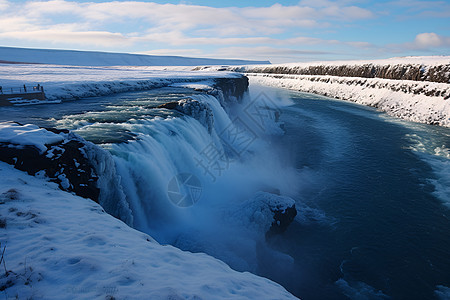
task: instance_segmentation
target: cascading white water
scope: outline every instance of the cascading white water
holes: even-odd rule
[[[113,155],[120,180],[120,184],[130,208],[131,216],[123,216],[127,219],[132,219],[134,227],[155,237],[159,242],[172,244],[186,250],[197,252],[205,252],[223,260],[236,269],[256,271],[258,267],[258,261],[263,258],[290,260],[281,254],[271,251],[265,244],[265,234],[273,221],[271,210],[262,207],[266,204],[261,198],[273,199],[274,194],[259,191],[267,191],[291,195],[295,194],[295,185],[291,184],[297,175],[293,169],[286,168],[275,149],[270,143],[282,130],[276,120],[277,105],[284,105],[270,100],[268,95],[250,95],[240,103],[229,103],[225,109],[213,95],[199,94],[190,97],[196,101],[206,104],[212,110],[214,128],[210,132],[196,115],[190,116],[131,120],[120,125],[139,136],[132,142],[111,145],[109,150]],[[188,207],[179,206],[171,199],[170,182],[179,174],[186,174],[198,178],[199,186],[195,187],[198,198],[194,204]]]

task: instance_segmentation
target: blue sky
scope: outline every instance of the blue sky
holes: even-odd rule
[[[394,0],[390,1],[350,0],[253,1],[112,1],[100,0],[82,1],[58,0],[46,1],[0,0],[0,46],[86,50],[202,57],[269,60],[275,63],[326,60],[372,59],[414,55],[450,55],[450,1]]]

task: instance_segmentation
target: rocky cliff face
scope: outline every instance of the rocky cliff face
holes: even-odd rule
[[[356,78],[312,75],[289,75],[267,74],[248,74],[252,82],[270,86],[290,89],[298,91],[317,94],[374,107],[390,115],[410,121],[442,126],[450,127],[450,84],[419,81],[406,81],[371,78]]]
[[[97,185],[98,175],[87,153],[95,146],[89,143],[80,137],[66,130],[59,130],[52,128],[47,128],[46,130],[62,136],[64,140],[55,144],[47,145],[47,149],[43,152],[32,145],[16,145],[8,143],[0,143],[0,160],[12,165],[17,169],[27,172],[28,174],[44,178],[48,178],[49,181],[56,182],[62,190],[72,192],[79,196],[92,199],[98,203],[100,191]]]
[[[443,83],[450,83],[450,63],[446,63],[438,65],[430,65],[415,63],[407,63],[379,64],[375,63],[355,64],[323,64],[317,63],[316,65],[312,64],[259,66],[233,67],[229,67],[228,70],[240,72],[253,73],[281,74],[302,75],[320,75],[346,77],[377,78],[396,80],[402,80],[425,81]]]
[[[248,89],[249,83],[249,79],[245,76],[241,76],[243,77],[235,78],[221,78],[215,79],[215,82],[214,87],[223,92],[224,96],[228,98],[233,97],[239,100],[243,97],[245,93]]]
[[[252,81],[260,84],[291,89],[303,92],[313,93],[375,107],[393,116],[416,122],[442,126],[450,127],[450,56],[442,57],[411,57],[374,61],[352,61],[305,63],[278,65],[229,67],[223,68],[225,70],[246,73]],[[221,70],[216,67],[202,67],[214,70]]]

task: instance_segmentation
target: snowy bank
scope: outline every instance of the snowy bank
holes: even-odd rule
[[[247,74],[251,83],[257,83],[275,87],[286,88],[299,91],[318,94],[338,99],[350,101],[369,106],[375,107],[393,116],[411,121],[448,127],[450,127],[450,84],[436,83],[419,81],[395,80],[371,78],[352,78],[328,76],[290,75],[260,74]]]
[[[188,66],[211,65],[232,65],[255,64],[269,64],[269,61],[255,61],[243,60],[221,59],[197,58],[174,56],[164,56],[137,54],[100,52],[92,51],[59,50],[51,49],[38,49],[24,48],[0,47],[0,62],[10,62],[33,63],[64,65],[91,66]]]
[[[0,163],[0,240],[2,248],[6,246],[4,257],[7,272],[1,271],[0,284],[6,297],[22,299],[210,299],[296,299],[281,286],[269,280],[246,272],[242,273],[234,271],[225,264],[207,255],[184,252],[171,246],[163,246],[155,242],[152,238],[129,227],[122,222],[105,213],[99,205],[90,200],[78,197],[58,189],[57,185],[28,175],[4,163]]]
[[[229,67],[225,69],[239,72],[252,73],[286,74],[299,75],[321,75],[345,77],[378,78],[397,80],[404,80],[425,81],[446,83],[450,83],[450,56],[420,56],[416,57],[404,57],[379,60],[331,61],[323,61],[303,63],[296,63],[269,65],[253,65]],[[213,67],[213,69],[224,69],[221,67]],[[199,71],[204,67],[198,67]]]
[[[151,89],[162,87],[181,82],[200,82],[205,81],[212,82],[216,79],[231,78],[242,78],[242,75],[231,72],[227,73],[223,72],[205,72],[162,70],[157,70],[151,67],[88,67],[26,64],[22,65],[12,64],[0,64],[0,84],[5,92],[10,87],[22,87],[24,84],[33,86],[39,83],[44,88],[47,99],[70,100],[86,97],[99,96],[122,92]]]
[[[322,95],[375,107],[391,115],[411,121],[450,127],[450,56],[423,56],[421,57],[407,57],[365,61],[330,61],[268,65],[253,65],[222,67],[212,66],[194,68],[200,71],[208,70],[213,71],[224,70],[245,73],[254,82],[270,86],[285,88]]]

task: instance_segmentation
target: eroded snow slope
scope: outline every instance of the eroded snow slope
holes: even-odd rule
[[[205,254],[196,254],[185,252],[171,246],[160,245],[147,235],[130,228],[122,222],[105,213],[101,207],[92,201],[58,190],[57,185],[28,175],[0,162],[0,239],[2,248],[6,246],[4,257],[6,264],[7,276],[2,268],[0,272],[0,285],[6,298],[23,299],[206,299],[296,299],[281,286],[268,280],[246,272],[242,273],[231,270],[226,264]]]

